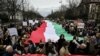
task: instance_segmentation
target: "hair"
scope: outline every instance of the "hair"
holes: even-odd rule
[[[10,45],[6,47],[6,51],[9,52],[13,52],[13,47]]]
[[[61,33],[60,38],[65,36],[63,35],[65,34],[62,34]]]

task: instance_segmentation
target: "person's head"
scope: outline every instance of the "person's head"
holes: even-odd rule
[[[64,34],[61,34],[60,37],[60,39],[64,39]]]
[[[22,36],[25,38],[29,37],[25,34]]]
[[[27,40],[25,38],[21,38],[21,42],[25,42]]]
[[[48,39],[48,42],[52,42],[51,39]]]
[[[43,42],[41,38],[40,43]]]
[[[100,40],[100,33],[96,33],[96,38],[99,38]]]
[[[13,52],[13,47],[10,45],[6,47],[6,52],[11,53]]]

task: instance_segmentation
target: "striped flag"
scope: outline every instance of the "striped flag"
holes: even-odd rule
[[[45,20],[42,24],[37,30],[32,32],[30,37],[29,40],[31,40],[35,43],[39,43],[41,39],[43,42],[47,42],[49,39],[53,41],[54,42],[55,42],[61,37],[58,37],[62,34],[64,34],[65,38],[65,39],[69,41],[73,39],[73,36],[71,34],[67,34],[69,33],[65,31],[62,27],[62,25],[60,25],[54,22],[48,21],[50,20]]]

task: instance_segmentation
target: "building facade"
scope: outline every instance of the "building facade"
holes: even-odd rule
[[[82,0],[79,6],[78,5],[79,12],[80,10],[79,14],[84,15],[89,19],[100,19],[100,0]]]

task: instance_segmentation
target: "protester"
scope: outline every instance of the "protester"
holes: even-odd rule
[[[78,27],[76,23],[68,21],[57,19],[58,20],[53,20],[55,23],[55,21],[59,22],[60,25],[62,22],[63,27],[65,30],[66,31],[70,34],[74,36],[73,39],[74,40],[68,41],[63,38],[65,38],[64,34],[61,34],[58,41],[56,42],[54,42],[50,40],[47,41],[49,42],[43,42],[41,39],[39,43],[35,43],[32,41],[31,40],[27,41],[25,40],[29,39],[30,36],[32,31],[36,31],[38,27],[39,28],[40,27],[43,22],[44,21],[39,21],[33,25],[30,25],[24,26],[20,24],[17,24],[13,25],[15,24],[8,25],[4,26],[6,25],[2,25],[0,28],[0,55],[3,56],[7,55],[10,56],[14,56],[12,55],[16,53],[17,54],[23,55],[24,53],[24,55],[28,53],[33,54],[44,54],[54,56],[58,56],[58,55],[62,56],[66,55],[81,54],[91,54],[95,55],[96,54],[100,54],[100,26],[97,26],[95,23],[97,22],[92,23],[87,21],[85,22],[81,22],[85,24],[84,28],[80,29],[76,27]],[[9,27],[15,27],[17,29],[18,35],[10,35],[9,31],[8,30]],[[81,38],[83,38],[83,40],[79,40],[79,36]]]
[[[27,41],[29,42],[28,48],[28,52],[32,54],[33,54],[37,53],[34,51],[36,51],[36,47],[35,42],[34,44],[31,40]]]
[[[48,40],[48,42],[46,44],[46,54],[49,56],[53,56],[57,55],[57,51],[56,51],[54,43],[50,40]]]
[[[37,53],[41,54],[45,54],[45,44],[44,41],[43,43],[41,39],[40,42],[37,48]]]
[[[79,41],[77,36],[74,36],[72,41],[70,41],[69,48],[69,52],[72,54],[76,54],[78,46],[79,47],[80,46]]]
[[[68,43],[66,42],[61,43],[63,44],[59,52],[60,56],[62,56],[71,55],[68,49]]]
[[[61,44],[65,42],[64,35],[62,33],[60,36],[60,40],[59,38],[57,45],[58,43],[58,53],[61,48],[63,44]]]
[[[6,52],[2,55],[5,56],[13,56],[15,54],[12,46],[10,46],[10,45],[6,47]]]

